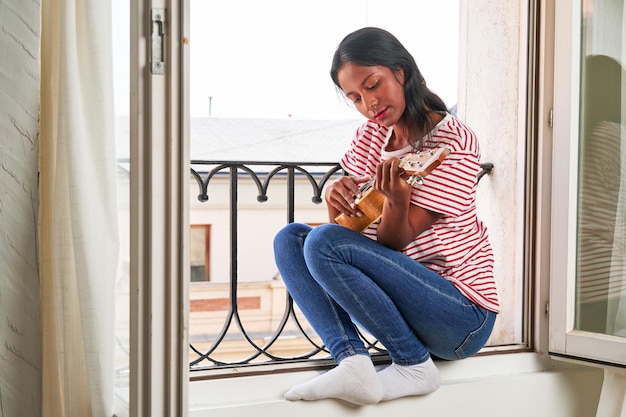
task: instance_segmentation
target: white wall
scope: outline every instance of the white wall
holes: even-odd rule
[[[39,47],[40,19],[39,2],[16,0],[0,0],[0,236],[0,414],[7,416],[39,416],[41,412],[41,349],[38,264],[36,241],[38,206],[38,128],[39,106]]]
[[[490,242],[494,248],[495,268],[503,314],[499,315],[492,337],[493,342],[514,340],[519,343],[523,341],[523,283],[524,203],[525,169],[524,162],[525,148],[526,64],[525,57],[527,33],[527,2],[519,1],[496,2],[485,0],[463,0],[460,15],[460,42],[459,99],[458,114],[475,132],[481,145],[483,162],[493,162],[495,167],[491,175],[484,177],[479,184],[477,206],[479,215],[490,229]]]

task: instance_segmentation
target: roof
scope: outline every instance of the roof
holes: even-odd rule
[[[224,118],[192,118],[190,128],[191,132],[190,153],[191,159],[199,159],[259,161],[304,162],[338,162],[348,146],[361,122],[357,120],[310,120],[288,119],[246,119]]]
[[[350,143],[358,126],[362,123],[359,119],[349,120],[321,120],[225,118],[208,117],[204,118],[190,118],[190,159],[194,160],[288,162],[338,162]],[[125,158],[129,157],[128,142],[129,135],[128,116],[121,116],[116,119],[116,139],[118,146],[118,158]]]

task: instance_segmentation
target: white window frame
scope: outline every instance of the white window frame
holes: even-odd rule
[[[549,349],[551,353],[561,356],[600,363],[626,365],[626,339],[617,337],[581,331],[574,329],[575,308],[577,184],[579,131],[581,18],[582,0],[556,0],[555,8],[554,117],[552,171],[552,210],[551,227],[550,316]]]
[[[188,415],[189,362],[188,357],[189,259],[188,179],[189,175],[188,118],[188,105],[181,95],[189,76],[182,76],[188,68],[187,38],[188,16],[177,0],[142,0],[129,3],[131,24],[130,43],[131,148],[130,191],[130,378],[129,403],[131,416],[183,417]],[[151,12],[155,7],[165,9],[165,31],[163,53],[165,64],[164,75],[155,75],[150,72]]]

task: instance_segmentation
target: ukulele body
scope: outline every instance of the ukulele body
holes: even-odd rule
[[[381,218],[385,196],[370,186],[355,203],[364,216],[359,217],[351,217],[341,213],[334,219],[337,223],[356,231],[361,232]],[[423,178],[439,165],[450,152],[450,150],[446,145],[439,148],[408,155],[400,161],[399,167],[403,169],[403,174],[411,176],[406,180],[411,184],[416,183],[421,184]]]

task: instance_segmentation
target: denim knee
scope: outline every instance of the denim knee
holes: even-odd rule
[[[312,228],[305,224],[299,223],[295,223],[290,223],[285,226],[277,232],[274,238],[274,249],[276,250],[280,249],[282,245],[286,244],[291,241],[294,237],[298,237],[302,238],[306,236]]]
[[[312,229],[307,237],[306,247],[305,250],[314,252],[318,251],[329,244],[334,247],[347,236],[350,244],[355,244],[355,239],[360,239],[363,235],[346,228],[343,226],[335,224],[323,224]]]

